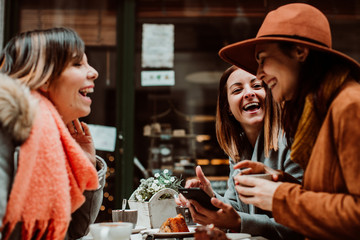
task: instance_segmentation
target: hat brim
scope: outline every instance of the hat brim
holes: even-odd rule
[[[308,47],[312,49],[333,54],[341,58],[350,64],[352,70],[359,78],[360,74],[360,64],[354,59],[340,52],[330,48],[314,43],[298,39],[296,39],[289,37],[262,37],[250,39],[235,43],[224,47],[219,51],[219,55],[223,60],[240,68],[256,76],[258,65],[255,56],[255,48],[257,44],[269,42],[274,41],[278,41],[291,42],[296,44],[300,44]]]

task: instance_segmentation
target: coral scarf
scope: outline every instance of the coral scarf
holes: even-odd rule
[[[311,94],[307,95],[305,100],[304,109],[299,122],[295,136],[294,141],[291,147],[291,159],[295,162],[299,164],[305,170],[309,159],[314,145],[322,124],[322,120],[320,120],[316,113],[313,99],[315,95]],[[317,109],[328,109],[331,102],[336,95],[338,91],[349,76],[349,70],[332,69],[333,71],[329,73],[318,95],[318,104],[322,106],[317,106]]]
[[[72,137],[54,106],[49,100],[33,90],[32,95],[39,100],[38,111],[29,137],[20,149],[18,168],[13,184],[4,219],[2,225],[6,227],[5,236],[7,238],[18,222],[22,222],[22,239],[31,239],[36,232],[37,240],[44,236],[48,239],[64,239],[71,219],[71,214],[82,205],[85,200],[83,193],[84,190],[95,190],[98,186],[98,182],[97,173],[94,167],[87,158],[81,148]]]

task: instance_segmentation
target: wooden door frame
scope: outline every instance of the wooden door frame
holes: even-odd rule
[[[117,119],[118,141],[115,155],[116,163],[115,171],[116,175],[115,182],[115,207],[120,208],[121,202],[124,197],[128,199],[133,191],[134,153],[134,130],[135,88],[135,4],[135,0],[125,0],[119,1],[119,5],[117,17],[117,38],[116,42],[117,50],[117,83],[116,95],[118,109],[117,110]]]

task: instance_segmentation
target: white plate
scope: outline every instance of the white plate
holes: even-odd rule
[[[246,233],[227,233],[226,235],[229,239],[234,240],[249,238],[251,237],[251,235]]]
[[[150,229],[141,231],[141,234],[150,234],[154,236],[155,237],[168,237],[172,238],[181,237],[190,237],[194,235],[195,231],[195,227],[188,227],[189,231],[190,232],[183,232],[165,233],[161,233],[159,232],[159,228],[154,229]]]
[[[135,234],[140,232],[146,229],[148,229],[144,226],[137,226],[133,229],[132,230],[132,234]]]

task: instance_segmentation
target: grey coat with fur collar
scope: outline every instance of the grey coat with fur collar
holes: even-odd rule
[[[36,110],[37,102],[32,98],[28,89],[15,80],[5,75],[0,73],[0,187],[0,227],[5,213],[8,199],[11,189],[12,182],[16,172],[18,151],[21,150],[20,145],[26,140],[30,133]],[[67,234],[67,239],[77,239],[87,234],[89,225],[94,222],[98,214],[102,202],[103,190],[105,183],[105,177],[107,166],[104,160],[97,156],[97,165],[99,181],[99,188],[94,191],[85,191],[84,194],[86,201],[77,211],[72,214],[72,219]],[[21,239],[21,223],[19,223],[11,236],[11,239]]]

